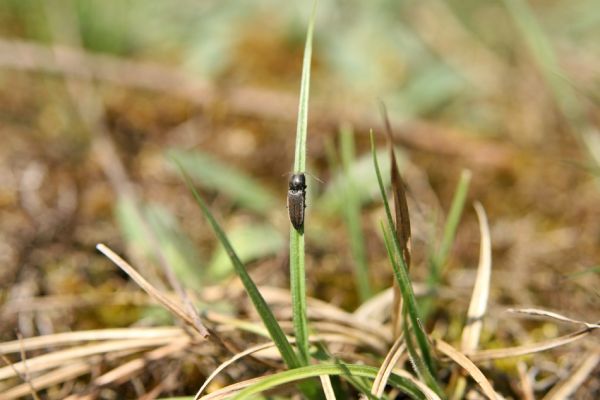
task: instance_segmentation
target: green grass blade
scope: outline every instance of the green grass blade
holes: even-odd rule
[[[175,160],[183,176],[187,186],[191,191],[196,201],[227,253],[235,270],[243,284],[255,307],[276,346],[281,354],[282,358],[289,368],[296,368],[301,365],[300,361],[275,318],[269,307],[248,273],[231,245],[224,232],[195,188],[190,178],[180,164]]]
[[[290,281],[292,300],[294,331],[301,361],[303,365],[307,365],[310,358],[308,336],[309,336],[308,327],[306,297],[305,268],[305,250],[304,235],[299,232],[292,226],[290,228]]]
[[[453,243],[459,222],[463,212],[466,199],[471,178],[471,172],[468,170],[463,170],[456,188],[453,198],[448,216],[445,224],[441,242],[438,250],[433,252],[428,261],[429,267],[428,285],[430,289],[435,289],[440,283],[443,272],[443,266],[445,265]],[[422,305],[423,317],[428,318],[434,306],[434,300],[430,297],[423,299]]]
[[[292,382],[321,375],[356,377],[364,377],[374,379],[377,375],[378,369],[375,367],[360,365],[336,364],[323,364],[302,367],[292,370],[285,371],[268,376],[256,383],[239,392],[233,399],[239,400],[252,398],[258,393]],[[414,384],[407,379],[393,372],[389,379],[389,385],[400,389],[414,399],[424,399],[425,397]]]
[[[402,327],[409,356],[410,361],[417,375],[431,388],[442,397],[443,391],[435,379],[433,373],[433,367],[425,364],[425,357],[419,354],[414,346],[407,319],[407,315],[411,315],[411,308],[409,304],[409,307],[403,307],[402,317],[403,321]],[[384,238],[385,246],[395,271],[404,268],[400,265],[396,261],[403,258],[394,253],[392,241],[389,233],[382,221],[381,226]],[[422,355],[423,353],[423,345],[419,340],[420,335],[419,330],[424,335],[420,323],[417,323],[416,328],[414,322],[411,324],[415,333]],[[429,343],[426,337],[424,346],[428,349]]]
[[[351,130],[346,128],[341,131],[340,136],[340,145],[342,164],[348,180],[346,188],[344,206],[347,228],[349,233],[353,263],[355,270],[355,278],[361,302],[365,301],[372,296],[373,292],[371,287],[366,255],[364,236],[361,229],[360,218],[360,205],[356,190],[356,184],[349,173],[350,167],[355,158],[355,147],[353,134]]]
[[[313,7],[307,31],[303,61],[299,100],[299,105],[297,126],[295,152],[294,172],[304,172],[306,161],[306,143],[308,120],[308,107],[310,83],[310,74],[312,55],[312,46],[314,26],[316,15],[317,0],[314,0]]]
[[[463,212],[470,182],[472,173],[468,170],[463,170],[460,177],[452,202],[449,214],[445,225],[441,243],[439,249],[434,257],[433,264],[433,269],[432,273],[435,283],[438,282],[441,274],[441,270],[446,261],[452,245],[454,241],[458,225]]]
[[[376,173],[386,213],[388,225],[388,229],[393,232],[392,237],[395,251],[391,258],[394,275],[400,287],[404,303],[406,305],[417,343],[421,352],[424,364],[429,370],[430,375],[435,377],[434,370],[434,363],[430,346],[426,335],[422,328],[420,321],[419,313],[412,285],[409,278],[406,264],[402,256],[402,247],[395,232],[394,224],[383,181],[376,153],[373,133],[371,132],[370,138],[371,142],[371,149]],[[432,387],[441,396],[443,395],[437,384]]]
[[[303,365],[307,365],[310,357],[308,335],[308,323],[306,311],[305,262],[305,253],[304,230],[299,231],[290,225],[290,286],[292,297],[293,319],[294,330],[300,358]],[[310,74],[312,51],[312,42],[316,10],[316,2],[315,0],[309,23],[307,33],[304,56],[300,92],[298,118],[294,167],[294,173],[304,173],[305,169],[306,147]]]

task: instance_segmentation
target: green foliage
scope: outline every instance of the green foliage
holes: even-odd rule
[[[290,284],[292,297],[293,323],[300,358],[303,364],[307,365],[310,359],[308,338],[309,334],[306,306],[305,250],[304,235],[304,226],[298,231],[290,224]],[[300,91],[298,118],[295,149],[294,173],[305,173],[306,157],[306,144],[308,117],[308,107],[312,50],[312,42],[317,4],[315,0],[311,17],[308,26],[304,55]]]
[[[252,301],[271,337],[289,368],[295,368],[301,365],[300,361],[293,350],[284,333],[274,316],[272,312],[240,260],[224,232],[195,188],[190,178],[185,172],[182,166],[178,164],[188,187],[192,192],[197,203],[229,256],[234,268]]]
[[[424,377],[426,382],[431,389],[435,390],[438,395],[443,396],[443,393],[435,379],[435,375],[434,360],[427,336],[424,331],[418,309],[416,300],[411,282],[408,273],[408,269],[403,256],[403,249],[399,242],[387,197],[386,191],[382,178],[375,148],[373,133],[371,131],[371,147],[373,160],[382,198],[383,198],[387,219],[387,227],[382,224],[386,247],[393,268],[394,276],[400,288],[404,304],[407,310],[416,341],[420,351],[419,360],[416,365],[422,364],[427,370],[420,371]],[[391,232],[391,240],[388,231]]]

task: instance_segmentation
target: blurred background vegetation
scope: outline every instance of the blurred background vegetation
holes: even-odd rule
[[[124,254],[154,283],[166,282],[158,266],[164,256],[186,288],[201,294],[201,309],[216,309],[235,314],[240,310],[225,288],[235,283],[228,260],[199,213],[169,159],[178,158],[208,198],[240,254],[260,284],[286,287],[287,213],[285,206],[287,175],[291,171],[302,54],[309,7],[305,1],[77,0],[66,1],[2,0],[0,10],[0,339],[13,340],[17,330],[25,337],[52,332],[161,323],[170,317],[141,296],[139,290],[93,249],[101,241]],[[310,178],[307,223],[309,293],[351,311],[360,303],[353,277],[353,263],[364,256],[352,252],[345,224],[344,196],[350,180],[357,190],[365,252],[375,293],[392,284],[378,227],[382,214],[368,149],[368,130],[383,133],[378,103],[381,99],[389,108],[402,168],[411,193],[415,260],[412,272],[418,282],[426,276],[427,253],[434,247],[461,170],[468,167],[474,173],[468,201],[480,200],[488,212],[492,229],[494,267],[487,341],[498,346],[522,338],[525,331],[535,337],[555,336],[555,325],[507,321],[500,311],[508,305],[535,306],[556,310],[589,321],[598,320],[600,244],[600,188],[598,181],[600,158],[600,4],[599,0],[559,1],[394,1],[322,0],[319,4],[314,46],[308,152]],[[477,259],[479,235],[473,210],[468,206],[443,281],[458,295],[438,306],[435,328],[452,337],[454,319],[463,317]],[[572,364],[586,345],[538,358],[563,366]],[[354,133],[356,156],[344,161],[340,151],[340,129]],[[582,390],[599,391],[597,379]]]

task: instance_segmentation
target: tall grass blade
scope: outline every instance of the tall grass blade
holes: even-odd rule
[[[392,129],[385,104],[383,102],[380,104],[382,114],[384,119],[390,152],[390,172],[392,193],[393,193],[396,229],[395,231],[402,249],[402,256],[409,271],[411,263],[411,227],[406,195],[405,185],[402,179],[398,168],[394,149]],[[398,284],[394,280],[394,292],[392,312],[392,325],[394,337],[397,337],[401,331],[402,298]]]
[[[429,289],[434,291],[439,284],[442,276],[442,269],[446,262],[455,237],[456,231],[464,208],[472,173],[468,170],[463,170],[456,188],[449,213],[445,224],[441,242],[438,250],[433,253],[428,260],[429,264],[429,270],[428,283]],[[430,297],[424,299],[422,305],[423,315],[427,318],[431,312],[434,300]]]
[[[290,224],[290,284],[292,296],[293,322],[300,360],[303,365],[307,365],[310,357],[309,350],[305,279],[305,255],[304,228],[297,230]],[[306,144],[308,117],[308,108],[312,43],[317,1],[315,0],[308,26],[304,55],[300,92],[296,142],[294,168],[294,173],[305,173]]]
[[[232,263],[234,268],[252,301],[255,307],[270,335],[277,347],[285,363],[291,368],[295,368],[300,367],[301,363],[269,307],[248,273],[231,245],[224,232],[195,188],[190,178],[176,159],[175,161],[181,172],[187,185],[206,218],[215,232],[219,240],[225,249]]]
[[[408,274],[407,266],[402,255],[402,247],[399,241],[398,236],[395,232],[394,223],[391,212],[382,178],[376,153],[373,132],[370,136],[373,160],[379,185],[385,208],[389,230],[393,232],[392,238],[395,252],[390,257],[395,278],[400,286],[403,301],[406,306],[409,317],[415,336],[415,338],[425,365],[432,377],[435,376],[434,371],[434,362],[431,349],[426,334],[422,328],[420,321],[419,313],[413,289]],[[441,396],[443,395],[437,384],[437,382],[432,388]]]
[[[356,190],[356,184],[349,173],[350,167],[355,159],[355,146],[353,132],[348,128],[344,128],[340,133],[340,150],[343,168],[347,178],[344,206],[347,228],[349,233],[353,264],[355,271],[355,279],[358,290],[361,303],[371,297],[373,293],[370,281],[364,238],[361,228],[360,219],[360,205]]]

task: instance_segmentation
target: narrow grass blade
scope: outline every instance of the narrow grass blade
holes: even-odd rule
[[[394,149],[392,129],[385,105],[382,101],[381,106],[381,110],[385,124],[390,154],[390,166],[391,186],[394,200],[395,222],[395,231],[402,249],[402,254],[408,271],[410,270],[411,262],[411,227],[406,195],[405,185],[402,179],[398,168]],[[392,313],[392,322],[393,334],[395,337],[399,335],[401,330],[402,298],[398,284],[394,281],[394,293]]]
[[[306,144],[308,121],[308,107],[310,83],[310,75],[312,55],[312,46],[314,26],[316,15],[317,0],[314,0],[312,11],[308,26],[304,52],[300,90],[295,150],[294,172],[304,172],[306,168]]]
[[[306,311],[305,253],[304,228],[298,230],[290,225],[290,284],[292,296],[293,320],[294,330],[296,338],[300,361],[303,365],[307,365],[310,358],[308,335],[308,323]],[[316,0],[315,0],[308,27],[304,54],[300,93],[294,167],[294,173],[304,173],[305,169],[307,127],[308,123],[308,109],[310,74],[312,51],[312,42],[316,12]]]
[[[433,387],[438,385],[433,378],[431,373],[428,373],[428,368],[425,364],[421,355],[417,352],[411,335],[410,326],[407,317],[407,311],[402,311],[399,316],[401,318],[399,326],[402,330],[410,363],[418,377]],[[381,226],[383,233],[385,246],[392,264],[396,264],[395,260],[397,256],[394,253],[390,235],[382,221]],[[395,268],[401,268],[396,265]]]
[[[508,309],[507,311],[512,313],[516,313],[536,318],[544,318],[564,323],[583,325],[591,329],[596,329],[600,328],[600,325],[570,318],[557,313],[545,310],[536,309],[532,308],[526,308],[522,309]]]
[[[434,369],[434,362],[431,349],[426,335],[422,328],[417,305],[412,285],[409,278],[406,264],[402,254],[402,246],[399,241],[397,234],[392,234],[395,253],[390,256],[393,269],[394,275],[400,287],[404,303],[406,305],[417,343],[421,353],[424,363],[428,369],[431,376],[435,376]],[[393,233],[395,230],[390,208],[382,178],[376,153],[373,132],[370,136],[372,154],[381,194],[384,204],[389,228]],[[440,396],[442,394],[437,384],[433,388]]]
[[[436,340],[436,348],[441,352],[450,358],[468,372],[478,385],[479,385],[483,392],[489,399],[494,400],[498,399],[498,398],[491,384],[481,371],[470,359],[447,343],[441,340]]]
[[[446,263],[452,244],[453,244],[456,232],[464,207],[471,178],[471,172],[468,170],[463,170],[460,177],[452,202],[451,206],[444,228],[442,239],[438,250],[429,258],[429,268],[428,285],[430,290],[434,291],[438,286],[442,277],[443,267]],[[430,314],[434,302],[432,298],[425,298],[422,304],[425,318]]]
[[[372,379],[376,377],[377,373],[377,368],[369,366],[360,365],[336,364],[322,364],[303,367],[274,374],[257,380],[258,382],[254,383],[235,395],[232,399],[247,399],[266,390],[272,389],[287,383],[322,375],[354,377],[364,377]],[[390,385],[400,389],[414,399],[424,399],[423,395],[416,385],[408,379],[393,372],[389,380]]]
[[[498,349],[482,350],[474,353],[468,354],[469,359],[476,363],[486,361],[505,358],[516,357],[548,350],[574,342],[592,333],[596,328],[586,328],[555,338],[540,342],[519,346]]]
[[[200,334],[204,338],[208,337],[209,333],[202,323],[197,315],[192,314],[192,311],[175,302],[162,293],[152,285],[128,263],[106,246],[103,244],[98,244],[96,248],[135,281],[142,289],[176,316],[181,319]]]
[[[468,170],[463,170],[460,177],[452,202],[451,206],[445,226],[439,249],[434,257],[433,269],[432,273],[435,283],[439,282],[441,275],[441,269],[446,261],[455,237],[456,231],[464,208],[472,173]]]
[[[388,143],[390,154],[390,168],[391,184],[394,201],[394,206],[396,221],[396,233],[400,242],[405,263],[408,270],[410,270],[411,262],[411,229],[410,218],[407,201],[406,191],[406,187],[398,168],[394,147],[393,135],[391,126],[385,105],[382,102],[381,106],[386,128],[386,132],[388,139]]]
[[[353,133],[348,127],[340,132],[340,150],[343,168],[348,180],[346,188],[344,206],[347,228],[349,233],[353,264],[355,271],[355,278],[361,303],[371,297],[373,293],[370,281],[369,272],[367,263],[364,237],[361,229],[360,218],[360,205],[356,191],[356,184],[349,173],[350,167],[355,159],[355,147]]]
[[[175,160],[183,176],[188,187],[192,193],[203,213],[229,256],[234,268],[252,301],[270,335],[277,347],[283,359],[289,368],[296,368],[301,365],[300,361],[293,350],[284,333],[274,316],[272,312],[231,245],[224,232],[195,188],[190,178],[179,163]]]
[[[476,202],[474,205],[479,221],[481,238],[479,262],[476,279],[467,315],[467,322],[462,334],[462,340],[461,347],[462,351],[468,352],[476,350],[477,348],[482,327],[482,320],[487,308],[487,304],[489,293],[492,266],[491,253],[491,241],[489,227],[485,211],[480,203]]]
[[[579,387],[580,387],[593,372],[598,364],[600,363],[600,352],[596,350],[596,351],[584,358],[574,370],[564,379],[552,388],[548,394],[542,400],[558,400],[571,398]]]
[[[395,341],[386,356],[380,367],[377,375],[373,383],[371,394],[375,395],[378,398],[382,396],[389,377],[392,371],[402,355],[406,350],[406,346],[403,342],[403,336],[399,336]]]
[[[464,352],[471,352],[477,349],[483,324],[482,320],[486,311],[490,284],[492,263],[491,258],[491,241],[489,227],[485,211],[479,202],[475,202],[474,206],[479,220],[481,241],[480,246],[480,254],[476,280],[473,289],[471,300],[467,314],[467,320],[462,333],[461,344],[461,350]],[[464,391],[466,388],[466,376],[460,375],[456,384],[453,399],[459,399],[464,397]]]
[[[332,385],[331,380],[329,375],[320,375],[321,384],[325,395],[326,400],[336,400],[336,398],[334,390]]]

